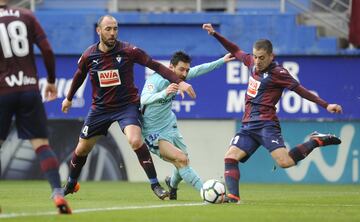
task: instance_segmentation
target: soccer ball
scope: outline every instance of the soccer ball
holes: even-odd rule
[[[224,202],[225,194],[225,185],[221,182],[217,180],[213,179],[209,179],[211,180],[207,180],[203,185],[200,191],[201,199],[208,203],[220,203]]]

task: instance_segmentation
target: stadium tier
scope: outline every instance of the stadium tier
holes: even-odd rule
[[[281,5],[279,0],[264,1],[258,0],[252,1],[236,0],[233,13],[228,13],[227,3],[232,1],[220,1],[216,4],[209,0],[202,0],[201,11],[197,12],[195,1],[186,0],[177,2],[168,0],[156,1],[132,1],[81,0],[71,1],[71,4],[58,0],[45,0],[36,5],[36,14],[47,32],[56,53],[60,55],[79,54],[90,44],[96,41],[95,24],[98,17],[110,11],[119,20],[120,30],[119,38],[132,43],[147,50],[152,55],[168,55],[180,48],[185,50],[193,56],[217,56],[225,52],[207,36],[201,29],[201,23],[212,23],[223,35],[240,44],[244,50],[250,51],[252,42],[259,38],[270,38],[274,44],[276,55],[334,55],[359,53],[357,49],[349,50],[343,49],[343,39],[335,36],[321,34],[322,29],[314,25],[304,25],[299,23],[300,18],[300,9],[291,4],[285,4],[286,8],[281,12]],[[302,6],[309,7],[309,1],[301,0]],[[159,11],[157,5],[168,6]],[[141,7],[140,2],[144,2],[144,8]],[[149,8],[150,2],[154,7]],[[116,1],[116,7],[112,5]]]

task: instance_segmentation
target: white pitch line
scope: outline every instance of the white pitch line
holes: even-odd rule
[[[147,209],[159,208],[180,207],[194,206],[207,205],[204,203],[189,203],[187,204],[174,204],[164,205],[166,204],[159,205],[139,206],[129,206],[101,208],[93,208],[81,209],[73,210],[72,212],[73,214],[82,213],[92,212],[107,211],[126,210]],[[0,214],[0,218],[15,218],[19,217],[38,216],[57,215],[58,213],[54,211],[45,212],[25,213],[18,213]]]

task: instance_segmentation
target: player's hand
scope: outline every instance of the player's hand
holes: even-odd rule
[[[67,113],[70,108],[72,105],[72,101],[70,101],[66,98],[65,98],[62,103],[62,112]]]
[[[333,113],[342,113],[342,109],[341,105],[335,104],[329,104],[326,109],[327,109],[328,112]]]
[[[202,28],[207,31],[209,35],[213,35],[215,32],[214,27],[213,29],[212,24],[208,23],[204,24],[203,24]]]
[[[179,89],[179,85],[175,83],[171,83],[166,89],[166,94],[167,96],[173,93],[176,93]]]
[[[55,85],[56,84],[47,83],[45,87],[45,101],[51,101],[56,99],[57,97],[57,89]]]
[[[182,98],[184,98],[184,92],[186,92],[190,97],[194,99],[195,97],[196,99],[196,94],[194,90],[191,85],[183,81],[178,84],[179,86],[180,93]]]
[[[231,53],[227,53],[223,58],[225,62],[226,63],[230,61],[236,60],[235,59],[235,58]]]

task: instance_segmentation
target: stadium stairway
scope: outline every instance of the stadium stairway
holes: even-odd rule
[[[336,37],[319,37],[315,26],[306,26],[297,24],[297,12],[281,13],[277,11],[257,12],[243,10],[233,14],[216,12],[190,13],[147,13],[131,12],[111,13],[118,19],[120,27],[119,38],[132,43],[144,49],[151,55],[170,55],[176,50],[182,49],[194,56],[217,56],[225,53],[225,50],[201,29],[202,23],[211,23],[226,37],[237,44],[246,51],[251,52],[253,42],[260,38],[267,38],[273,41],[276,55],[332,55],[343,54],[342,50],[338,48]],[[77,0],[71,1],[71,5],[59,0],[44,0],[42,6],[38,5],[36,14],[46,31],[56,53],[62,55],[79,54],[97,40],[95,25],[98,18],[106,13],[106,0]]]

